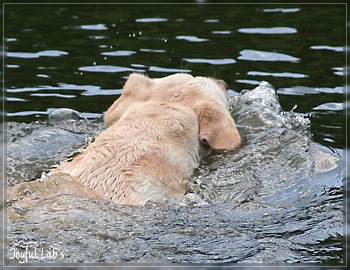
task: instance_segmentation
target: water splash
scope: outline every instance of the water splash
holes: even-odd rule
[[[336,167],[337,158],[329,154],[323,154],[310,139],[309,128],[310,120],[304,115],[295,113],[294,108],[288,112],[283,111],[279,102],[277,93],[271,84],[262,81],[254,90],[243,90],[239,95],[232,98],[230,104],[230,109],[235,119],[243,140],[243,144],[240,150],[234,154],[225,154],[210,156],[199,168],[197,173],[190,181],[189,190],[200,195],[204,200],[210,203],[229,203],[237,206],[253,200],[256,208],[263,207],[282,207],[299,202],[303,197],[307,200],[313,198],[315,194],[311,183],[320,167],[331,170]],[[321,156],[326,159],[315,158]]]
[[[133,262],[137,263],[164,262],[232,263],[237,262],[255,263],[314,262],[333,260],[339,264],[344,259],[339,256],[342,245],[343,222],[342,195],[342,170],[341,159],[336,153],[311,141],[308,130],[309,121],[304,115],[283,111],[278,101],[278,97],[272,86],[263,81],[256,89],[243,91],[231,100],[231,112],[245,141],[237,153],[216,153],[205,158],[189,183],[189,192],[181,203],[174,202],[163,205],[148,204],[144,207],[118,206],[102,200],[98,201],[81,196],[63,195],[52,197],[26,208],[12,207],[17,202],[10,202],[7,208],[8,218],[8,241],[10,250],[37,247],[50,250],[58,243],[64,254],[60,262]],[[80,148],[89,133],[96,134],[102,125],[91,126],[91,122],[81,118],[79,113],[60,109],[52,115],[53,123],[9,124],[8,133],[10,141],[7,154],[12,158],[10,165],[19,174],[10,176],[18,182],[24,180],[23,176],[42,169],[56,159],[66,159],[68,153],[61,149],[73,150],[74,146],[68,143],[80,142]],[[41,258],[30,262],[48,262]],[[6,259],[12,263],[11,256],[11,251]],[[24,159],[18,158],[19,153]],[[330,239],[332,244],[328,247]]]

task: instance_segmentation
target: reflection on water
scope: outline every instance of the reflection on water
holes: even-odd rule
[[[258,85],[260,80],[267,80],[274,84],[281,95],[281,105],[288,110],[298,105],[297,112],[308,113],[318,119],[311,123],[313,131],[317,128],[315,139],[323,144],[340,148],[344,145],[339,129],[335,128],[331,139],[323,140],[322,134],[329,134],[318,121],[328,121],[324,114],[320,114],[314,108],[325,103],[342,103],[343,67],[343,9],[341,5],[321,6],[296,5],[292,7],[278,7],[270,5],[213,5],[199,5],[188,10],[188,6],[176,5],[177,12],[173,12],[173,6],[124,6],[116,5],[95,7],[87,5],[79,9],[70,5],[32,8],[24,5],[7,6],[6,21],[7,71],[7,112],[10,120],[30,122],[37,119],[42,119],[55,108],[70,107],[92,118],[107,108],[115,98],[109,98],[107,93],[114,95],[121,89],[125,78],[131,72],[145,72],[154,78],[177,72],[190,72],[196,75],[205,75],[223,78],[236,91]],[[340,111],[335,112],[329,107],[335,122],[340,123],[342,116]],[[90,88],[98,88],[102,91],[91,92]],[[85,98],[87,90],[92,98]],[[43,91],[40,96],[32,91]],[[128,13],[122,12],[127,7]],[[146,8],[148,16],[144,16]]]
[[[299,58],[293,57],[285,54],[269,52],[252,50],[244,50],[240,52],[241,55],[237,58],[241,60],[258,61],[281,61],[296,62],[300,60]]]
[[[48,251],[54,247],[63,252],[64,258],[56,262],[316,262],[338,264],[344,261],[342,239],[343,185],[341,148],[345,145],[343,113],[343,51],[345,10],[342,5],[195,5],[86,5],[82,6],[66,5],[34,6],[24,5],[6,5],[5,13],[7,113],[8,121],[8,181],[9,185],[35,179],[61,161],[75,154],[104,127],[99,118],[120,93],[126,78],[130,72],[144,72],[155,78],[181,72],[224,79],[231,88],[233,114],[245,139],[244,145],[238,153],[213,154],[205,158],[189,183],[189,190],[198,196],[190,196],[180,205],[133,207],[117,206],[77,196],[67,195],[49,199],[44,203],[33,208],[23,209],[9,205],[8,235],[11,251],[37,247]],[[67,115],[69,121],[53,120],[54,111],[59,108],[70,108],[80,113]],[[263,84],[253,91],[241,90],[255,88],[263,79],[276,86],[276,92],[267,84]],[[46,257],[38,261],[53,261]]]

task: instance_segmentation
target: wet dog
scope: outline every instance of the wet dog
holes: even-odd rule
[[[194,77],[188,74],[176,74],[158,79],[152,79],[140,74],[131,74],[125,84],[122,95],[112,104],[105,114],[104,119],[109,126],[79,155],[75,157],[72,161],[61,164],[57,171],[67,173],[81,183],[93,189],[100,194],[118,204],[143,205],[149,201],[157,202],[173,198],[181,199],[185,194],[187,181],[198,165],[200,146],[204,144],[215,150],[230,151],[240,146],[240,135],[233,120],[228,111],[229,96],[227,92],[227,85],[224,81],[205,77]]]

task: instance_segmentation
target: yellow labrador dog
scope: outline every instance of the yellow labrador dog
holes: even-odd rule
[[[71,161],[62,164],[57,170],[68,174],[81,183],[88,186],[118,204],[143,205],[148,201],[157,202],[173,198],[182,199],[185,194],[187,181],[198,164],[201,144],[205,144],[216,150],[232,150],[240,146],[240,135],[233,120],[228,111],[229,96],[227,92],[227,86],[224,81],[203,77],[196,77],[186,74],[176,74],[158,79],[152,79],[140,74],[131,74],[124,86],[123,93],[106,112],[104,120],[110,126],[104,131],[79,155]]]

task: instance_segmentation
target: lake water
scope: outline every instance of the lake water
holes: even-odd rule
[[[344,103],[345,27],[345,5],[302,4],[200,5],[99,5],[16,5],[6,4],[5,9],[5,66],[6,108],[8,127],[8,164],[7,173],[9,185],[34,179],[80,149],[89,138],[105,127],[99,118],[121,93],[125,80],[130,72],[143,72],[154,78],[181,72],[224,79],[228,83],[232,97],[232,113],[246,142],[237,154],[231,155],[211,155],[203,161],[190,182],[190,190],[204,199],[205,205],[188,204],[138,207],[116,206],[79,197],[61,196],[47,204],[15,213],[17,218],[8,220],[8,263],[19,263],[18,259],[11,260],[12,251],[39,248],[49,250],[57,246],[65,255],[57,261],[46,257],[31,262],[83,263],[87,262],[106,263],[254,263],[320,263],[324,265],[341,265],[345,263],[343,206],[344,168],[345,127],[344,114],[350,103]],[[58,124],[47,124],[48,115],[57,108],[69,108],[80,112],[87,120]],[[274,85],[260,85],[258,92],[243,90],[256,88],[262,80]]]

